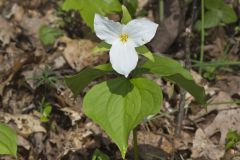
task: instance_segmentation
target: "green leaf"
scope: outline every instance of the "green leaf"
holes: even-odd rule
[[[236,22],[237,20],[237,16],[233,8],[226,4],[223,4],[221,8],[222,14],[222,21],[227,24]]]
[[[125,0],[126,4],[125,4],[130,14],[130,15],[134,16],[138,6],[138,0]]]
[[[210,10],[206,12],[205,15],[205,21],[204,28],[211,28],[219,25],[221,21],[222,13],[220,10]]]
[[[95,122],[101,126],[115,143],[116,143],[120,150],[123,158],[124,158],[127,150],[129,134],[138,124],[142,122],[145,117],[158,113],[159,113],[162,102],[162,92],[159,86],[154,82],[148,79],[144,78],[135,78],[130,80],[125,78],[116,78],[118,79],[109,80],[94,86],[85,96],[83,102],[83,109],[85,114]]]
[[[40,27],[39,32],[39,37],[41,42],[45,45],[53,45],[55,42],[56,38],[58,38],[58,37],[63,35],[63,32],[60,30],[56,28],[49,27],[45,25],[44,25]]]
[[[154,57],[151,51],[144,45],[136,48],[137,53],[138,53],[144,56],[149,59],[149,60],[154,61]]]
[[[132,18],[129,12],[128,13],[128,9],[123,5],[122,4],[122,9],[123,15],[121,21],[121,23],[126,24],[130,21],[131,21]]]
[[[234,145],[240,141],[240,135],[237,131],[233,130],[229,130],[227,134],[225,147],[227,151],[228,150],[231,149],[233,146],[234,148]]]
[[[120,12],[121,10],[121,5],[119,1],[117,0],[65,0],[64,5],[63,3],[62,9],[67,11],[70,10],[75,10],[79,11],[86,24],[93,29],[93,25],[94,17],[95,13],[100,13],[98,14],[105,15],[110,14],[116,12]]]
[[[107,51],[109,51],[111,47],[111,45],[103,41],[101,42],[97,45],[97,46],[93,48],[93,53],[95,54]]]
[[[110,159],[107,155],[100,151],[101,150],[96,149],[93,154],[92,160],[110,160]]]
[[[197,102],[203,105],[205,105],[206,104],[205,99],[205,93],[204,88],[196,84],[192,77],[190,73],[185,69],[176,61],[166,57],[160,56],[156,56],[155,54],[154,59],[155,59],[154,62],[149,60],[144,63],[139,70],[140,71],[137,70],[136,72],[143,72],[148,73],[148,72],[152,73],[157,74],[174,82],[181,87],[187,91],[195,98]]]
[[[205,7],[208,9],[219,9],[224,2],[222,1],[224,0],[205,0]]]
[[[14,130],[6,125],[1,123],[0,124],[0,155],[3,154],[7,154],[11,155],[16,156],[17,152],[17,136]]]
[[[49,104],[48,104],[44,107],[43,114],[46,118],[47,117],[49,116],[52,110],[52,106]]]
[[[65,77],[65,82],[66,84],[71,90],[74,94],[74,95],[78,95],[89,83],[95,79],[105,75],[113,70],[110,64],[102,64],[104,65],[100,65],[93,68],[87,68],[81,71],[77,74],[72,76],[69,76]]]

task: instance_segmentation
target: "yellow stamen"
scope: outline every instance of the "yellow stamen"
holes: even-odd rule
[[[120,41],[123,43],[127,42],[128,38],[128,35],[126,34],[121,34],[120,37]]]

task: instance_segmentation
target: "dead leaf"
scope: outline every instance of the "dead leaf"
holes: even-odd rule
[[[0,119],[3,119],[5,123],[7,123],[14,122],[12,123],[16,124],[18,130],[17,131],[20,135],[27,136],[28,136],[33,133],[38,132],[46,132],[45,128],[41,126],[41,123],[39,118],[34,116],[35,115],[14,114],[16,115],[7,114],[9,113],[0,112]]]
[[[8,17],[12,17],[13,16],[16,21],[20,22],[22,20],[25,13],[24,8],[23,7],[16,4],[15,3],[11,9],[11,11],[8,16]]]
[[[195,137],[193,141],[192,153],[191,157],[194,158],[204,158],[214,160],[220,160],[224,155],[224,147],[215,145],[209,140],[207,135],[205,134],[203,130],[199,128],[196,132],[195,135]]]
[[[26,150],[30,150],[31,146],[29,142],[29,141],[26,140],[23,136],[19,135],[17,135],[17,138],[18,146],[20,146],[26,149]]]
[[[5,46],[10,43],[10,40],[15,38],[15,30],[13,26],[11,25],[10,24],[5,18],[0,15],[0,41],[2,41],[2,45]]]
[[[192,150],[195,151],[198,149],[199,154],[196,153],[195,156],[199,155],[203,155],[199,153],[203,153],[204,155],[209,157],[216,156],[213,160],[218,159],[219,159],[224,155],[224,147],[227,134],[230,129],[233,130],[237,130],[235,131],[240,132],[240,124],[239,126],[240,120],[240,107],[235,104],[226,104],[222,102],[227,102],[232,101],[232,100],[228,93],[222,92],[220,92],[217,96],[213,97],[210,101],[210,105],[208,106],[208,110],[207,112],[203,110],[200,112],[195,116],[190,119],[192,119],[196,120],[202,117],[207,115],[208,113],[212,113],[213,111],[217,111],[217,114],[213,121],[204,128],[203,132],[202,134],[199,128],[197,133],[196,131],[195,139],[198,139],[200,141],[204,141],[200,143],[196,140],[194,146]],[[210,144],[209,147],[203,147],[202,148],[201,143],[207,143],[205,139],[215,135],[218,132],[220,132],[220,136],[219,143],[217,144]],[[218,153],[219,151],[220,148],[223,153],[222,154]],[[218,152],[215,154],[211,154],[214,152]],[[218,149],[215,151],[213,149]]]
[[[221,90],[228,93],[232,96],[232,95],[236,94],[240,95],[240,78],[239,76],[229,75],[218,75],[217,78],[216,82],[215,87],[220,88],[220,90]]]
[[[11,110],[12,114],[21,114],[24,108],[25,108],[31,104],[34,98],[32,93],[28,92],[24,90],[16,90],[11,88],[7,88],[3,95],[2,102],[3,108],[6,109]]]
[[[82,118],[79,112],[77,112],[67,107],[61,109],[64,113],[65,115],[69,116],[70,120],[71,118],[72,125],[73,127],[76,123],[76,122],[80,120],[81,118],[82,120]]]
[[[66,47],[63,53],[64,56],[70,66],[77,71],[79,71],[86,67],[95,65],[99,63],[105,63],[107,60],[107,56],[106,54],[102,54],[94,55],[92,51],[92,50],[96,45],[97,44],[89,40],[73,40],[67,37],[63,37],[59,39],[61,42],[66,43]]]

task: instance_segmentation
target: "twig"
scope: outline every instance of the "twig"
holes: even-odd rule
[[[189,27],[187,27],[185,33],[186,31],[185,46],[185,53],[186,57],[185,62],[185,66],[189,71],[191,68],[191,51],[190,47],[191,45],[192,29],[193,23],[196,16],[197,4],[197,0],[194,0],[193,3],[192,15],[191,20]],[[185,108],[184,110],[185,102],[186,91],[181,88],[180,89],[180,98],[179,107],[179,111],[177,119],[177,124],[175,132],[175,134],[178,138],[181,134],[182,123],[184,118],[184,114]]]

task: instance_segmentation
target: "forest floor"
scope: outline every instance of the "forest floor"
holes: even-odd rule
[[[99,149],[114,160],[122,159],[117,147],[101,129],[101,128],[85,116],[82,110],[82,100],[85,92],[74,98],[72,91],[68,89],[63,80],[65,75],[73,75],[84,68],[107,62],[109,54],[105,53],[96,55],[92,54],[92,50],[99,41],[94,34],[85,24],[77,12],[65,12],[60,9],[59,1],[35,0],[28,1],[6,0],[0,0],[0,122],[6,123],[17,131],[18,139],[18,160],[54,160],[58,159],[65,160],[90,160],[95,149]],[[159,115],[150,121],[141,124],[138,128],[138,139],[141,160],[158,160],[169,159],[184,160],[188,159],[211,160],[223,159],[227,160],[240,158],[240,144],[237,140],[230,149],[226,150],[227,136],[231,130],[240,133],[240,76],[240,65],[213,64],[200,69],[199,65],[188,66],[194,78],[206,91],[208,106],[207,110],[197,104],[192,96],[187,93],[185,99],[185,115],[180,136],[175,134],[178,109],[180,99],[180,88],[158,77],[153,77],[162,88],[164,93],[164,104]],[[143,0],[139,5],[139,9],[145,9],[149,18],[160,24],[155,39],[148,45],[153,51],[175,59],[184,64],[186,60],[186,46],[190,46],[192,60],[199,60],[200,46],[200,32],[191,29],[190,43],[186,41],[189,27],[198,19],[191,22],[192,4],[182,7],[179,0],[171,0],[167,2],[165,7],[166,13],[163,22],[158,22],[157,7],[155,0]],[[204,62],[226,61],[231,62],[240,60],[240,33],[235,34],[236,24],[215,27],[206,31],[204,51]],[[53,45],[44,45],[40,37],[43,26],[58,28],[59,35]],[[131,144],[126,158],[132,160],[132,149]],[[13,158],[9,156],[0,156],[0,159],[8,160]],[[200,18],[199,5],[195,17]],[[118,16],[114,14],[113,19],[118,20]],[[53,37],[47,37],[48,41]]]

